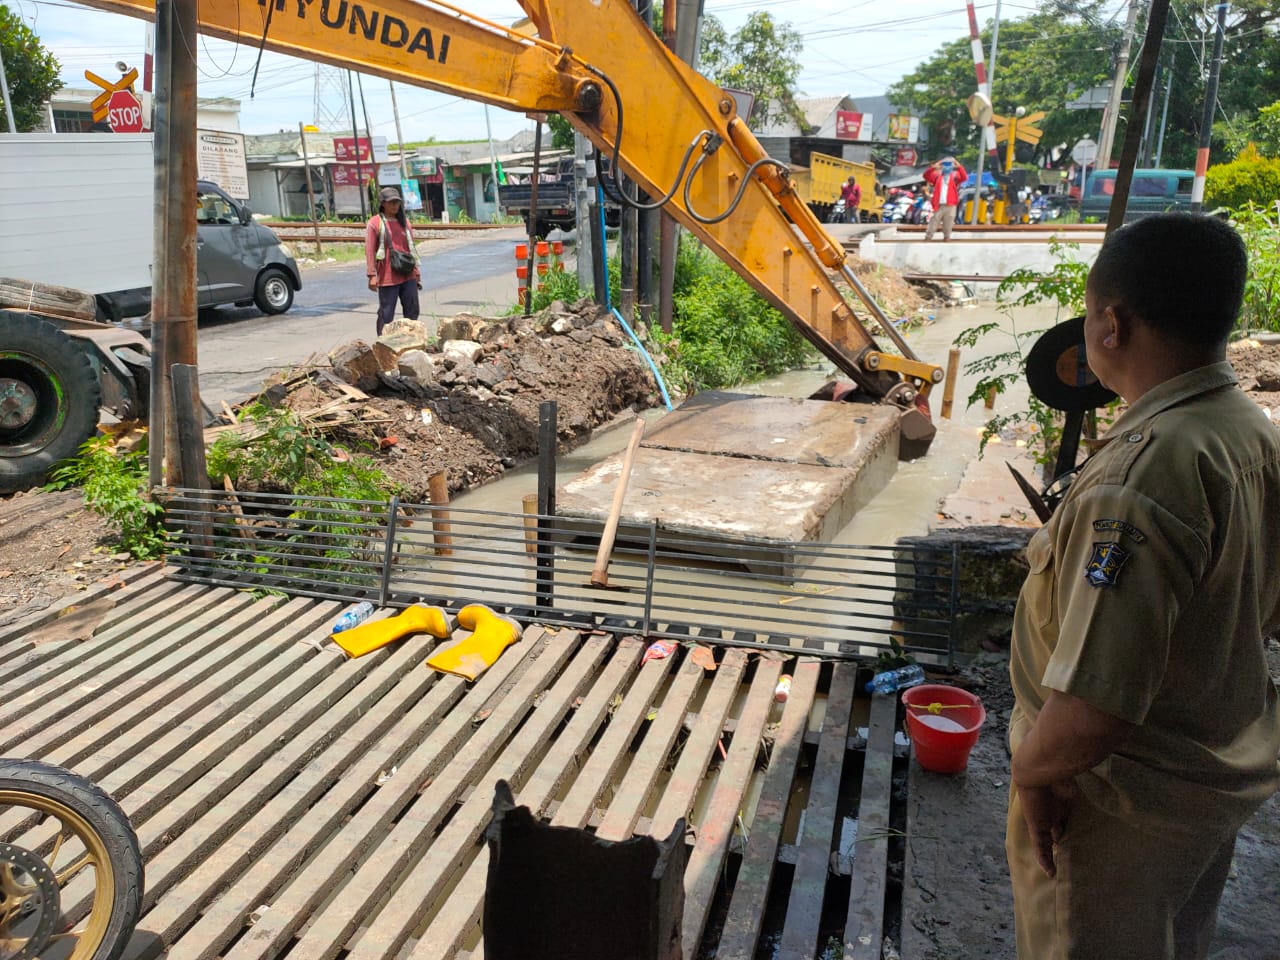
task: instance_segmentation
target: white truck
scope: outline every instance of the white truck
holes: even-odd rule
[[[150,307],[154,211],[153,147],[151,134],[0,134],[0,317],[0,493],[40,483],[56,463],[71,456],[95,432],[101,408],[120,418],[145,418],[149,391],[149,344],[137,333],[112,324],[147,312]],[[295,259],[270,230],[254,221],[249,211],[212,182],[197,181],[197,303],[202,309],[228,303],[255,304],[267,314],[287,311],[302,283]]]

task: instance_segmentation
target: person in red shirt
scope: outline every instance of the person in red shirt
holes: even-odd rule
[[[860,222],[860,210],[861,190],[854,176],[850,176],[841,189],[841,198],[845,201],[844,222],[855,223]]]
[[[419,316],[419,295],[421,280],[417,254],[399,192],[393,186],[381,189],[379,212],[369,219],[366,230],[366,261],[369,290],[377,290],[379,297],[376,332],[380,337],[384,328],[394,317],[396,302],[400,302],[404,319],[417,320]],[[391,249],[413,256],[413,267],[409,273],[398,272],[392,265]]]
[[[950,241],[955,219],[960,189],[967,179],[967,174],[963,167],[952,157],[947,157],[935,162],[924,171],[923,177],[931,188],[931,200],[934,211],[926,228],[926,241],[932,240],[938,224],[942,223],[944,241]]]

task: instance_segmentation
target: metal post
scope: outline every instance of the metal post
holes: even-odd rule
[[[621,213],[621,225],[619,238],[620,292],[620,312],[629,323],[635,321],[636,284],[636,270],[638,211],[630,204],[624,202]],[[636,196],[636,186],[628,177],[620,182],[622,195],[626,200],[634,200]]]
[[[397,138],[397,143],[400,159],[400,170],[402,179],[408,179],[408,171],[405,156],[405,148],[398,109],[398,105],[393,81],[388,80],[389,84],[393,114]]]
[[[197,179],[196,148],[196,46],[197,24],[195,0],[160,0],[157,4],[158,44],[163,43],[163,53],[157,57],[162,81],[157,92],[156,130],[154,139],[156,216],[155,221],[152,315],[153,345],[152,402],[149,442],[151,455],[150,476],[154,486],[164,484],[166,474],[174,485],[183,482],[179,438],[172,419],[172,388],[170,372],[173,363],[196,364],[196,206],[194,185]]]
[[[389,599],[389,589],[392,571],[399,506],[399,496],[392,496],[389,505],[389,511],[386,529],[380,590],[378,606],[385,607]]]
[[[1147,28],[1134,87],[1129,123],[1120,160],[1108,218],[1107,233],[1111,233],[1123,224],[1146,113],[1150,102],[1155,72],[1167,18],[1170,0],[1153,0],[1149,14]]]
[[[556,400],[542,401],[539,407],[538,490],[538,529],[535,607],[548,612],[554,607],[554,547],[552,537],[556,507],[556,467],[558,406]]]
[[[1229,3],[1222,2],[1218,4],[1213,54],[1206,90],[1192,192],[1191,210],[1199,213],[1202,209],[1206,174],[1209,161],[1213,119],[1216,112],[1217,94],[1222,63],[1226,16],[1229,9]]]
[[[576,209],[576,261],[578,284],[582,291],[590,288],[593,283],[592,251],[593,247],[592,236],[594,232],[588,196],[587,165],[587,141],[582,134],[575,131],[574,136],[575,157],[574,162],[574,178]]]
[[[653,518],[650,522],[646,559],[646,581],[643,619],[642,636],[648,637],[652,623],[652,602],[656,569],[657,519]]]
[[[1170,54],[1170,63],[1166,73],[1166,80],[1165,95],[1153,165],[1158,168],[1161,163],[1163,146],[1172,87],[1175,75],[1176,48],[1172,48]]]
[[[535,139],[533,165],[530,187],[530,207],[527,224],[528,240],[526,267],[526,285],[524,289],[524,316],[530,316],[536,283],[535,279],[537,232],[538,219],[537,215],[542,139],[542,121],[538,118],[535,122]],[[497,185],[495,179],[495,202],[497,197]]]
[[[494,209],[492,221],[497,223],[498,209],[498,181],[497,164],[492,134],[489,109],[488,104],[484,104],[484,111],[490,158],[491,175],[493,187]]]
[[[598,152],[593,148],[588,151],[587,160],[587,178],[590,202],[590,211],[592,220],[591,251],[594,298],[597,303],[604,304],[608,301],[607,248],[607,241],[603,208],[604,202],[599,181],[599,173]]]
[[[1129,4],[1125,29],[1105,113],[1106,119],[1095,164],[1098,170],[1109,170],[1121,105],[1122,92],[1124,80],[1127,75],[1130,52],[1137,19],[1138,7],[1137,0],[1130,0]]]
[[[299,132],[304,163],[304,172],[306,183],[317,257],[321,255],[322,247],[318,226],[313,186],[309,161],[309,155],[306,142],[304,125],[299,121]]]
[[[367,220],[369,216],[368,207],[366,201],[366,190],[363,175],[363,166],[360,158],[359,137],[356,115],[354,89],[352,81],[352,72],[348,70],[348,84],[354,146],[356,157],[356,169],[360,200],[361,220]]]
[[[7,78],[5,71],[2,53],[0,53],[0,93],[3,97],[3,102],[6,115],[8,130],[10,134],[16,133],[16,124],[13,112]]]

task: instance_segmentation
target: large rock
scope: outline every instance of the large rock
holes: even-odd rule
[[[490,323],[484,318],[471,314],[459,314],[440,323],[439,332],[439,338],[442,343],[449,341],[478,341]]]
[[[371,346],[363,340],[355,340],[339,346],[328,355],[335,374],[346,382],[366,390],[376,387],[378,380],[378,373],[383,369]]]
[[[398,319],[386,325],[383,330],[384,337],[391,338],[411,338],[420,349],[428,345],[431,339],[430,332],[426,323],[420,320]]]
[[[483,349],[480,343],[467,339],[458,339],[444,341],[441,346],[441,355],[445,360],[454,364],[473,364],[481,356]]]
[[[431,355],[420,349],[412,349],[400,354],[397,361],[399,374],[404,377],[409,377],[424,383],[432,382],[435,377],[435,362]]]

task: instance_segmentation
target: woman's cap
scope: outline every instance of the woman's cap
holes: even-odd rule
[[[402,199],[398,190],[393,187],[383,187],[380,192],[380,202],[386,202],[393,201],[400,202]]]

